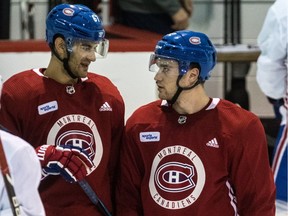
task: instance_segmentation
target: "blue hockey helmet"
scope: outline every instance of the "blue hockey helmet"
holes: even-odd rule
[[[210,74],[216,63],[216,51],[212,43],[208,37],[204,33],[191,31],[187,30],[181,30],[165,35],[157,44],[155,48],[154,54],[151,55],[150,62],[150,66],[155,63],[156,58],[165,58],[178,61],[179,67],[179,74],[184,75],[188,70],[191,63],[198,63],[200,66],[200,73],[199,78],[204,81],[210,78]],[[151,70],[151,66],[149,69]]]
[[[96,42],[106,42],[107,46],[109,45],[108,40],[105,40],[105,32],[102,23],[100,19],[92,10],[87,7],[83,5],[77,4],[73,5],[69,4],[59,4],[52,9],[49,13],[46,20],[46,40],[50,47],[53,43],[56,35],[60,35],[63,36],[67,44],[67,49],[72,52],[72,45],[75,40],[84,40]],[[101,45],[101,46],[103,50],[103,43]],[[106,53],[108,51],[107,47]]]

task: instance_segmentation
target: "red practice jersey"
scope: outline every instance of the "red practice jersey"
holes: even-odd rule
[[[14,75],[4,83],[2,91],[0,121],[4,126],[16,135],[20,136],[35,147],[45,144],[54,145],[71,145],[80,147],[84,149],[96,166],[96,167],[86,179],[96,193],[109,210],[112,211],[111,189],[114,184],[115,167],[117,162],[124,126],[124,102],[117,88],[105,77],[92,73],[88,73],[88,77],[73,85],[64,85],[44,76],[41,69],[34,69]],[[48,175],[41,183],[39,188],[47,216],[101,215],[82,190],[78,184],[72,184],[65,181],[63,177]]]
[[[275,188],[268,158],[268,148],[264,130],[259,119],[253,114],[227,101],[215,98],[210,100],[209,104],[199,112],[189,115],[181,115],[160,101],[155,101],[136,110],[128,120],[126,125],[125,142],[124,148],[121,154],[121,172],[117,192],[117,211],[119,216],[153,215],[162,216],[166,215],[181,216],[185,215],[202,216],[234,216],[238,215],[245,216],[274,216],[275,206]]]

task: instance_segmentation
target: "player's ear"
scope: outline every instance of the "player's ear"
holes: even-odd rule
[[[194,67],[194,68],[189,69],[185,75],[186,75],[190,83],[191,84],[196,82],[197,81],[200,74],[200,72],[198,68]]]
[[[54,42],[55,50],[61,58],[64,58],[66,54],[66,45],[64,39],[61,37],[57,37]]]
[[[188,87],[193,85],[198,79],[199,74],[200,72],[198,68],[194,67],[194,68],[189,69],[183,76],[180,80],[179,85],[182,87]]]

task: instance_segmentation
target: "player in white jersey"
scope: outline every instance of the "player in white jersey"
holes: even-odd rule
[[[41,169],[39,160],[33,147],[23,140],[22,139],[0,129],[0,134],[2,141],[3,146],[12,178],[17,199],[20,205],[21,216],[44,216],[45,212],[43,206],[38,190],[39,185],[41,177]],[[2,176],[0,174],[0,216],[11,216],[12,213],[7,193]]]
[[[9,170],[12,180],[17,200],[20,207],[20,212],[21,216],[45,216],[44,208],[38,191],[38,187],[40,182],[41,176],[41,166],[35,151],[33,147],[24,140],[5,131],[4,131],[0,125],[0,135],[3,149],[6,159]],[[12,211],[6,187],[5,188],[4,179],[0,173],[0,216],[12,216]],[[0,82],[0,92],[2,88],[2,82]]]
[[[288,22],[288,0],[276,0],[272,6],[269,9],[260,33],[258,37],[258,42],[261,52],[257,62],[257,79],[259,86],[270,102],[273,105],[276,117],[281,119],[280,127],[274,149],[274,153],[272,165],[276,187],[276,203],[277,215],[288,215],[287,188],[287,150],[288,142],[287,135],[288,137],[287,126],[287,98],[288,90],[287,86],[288,80],[287,62],[288,44],[288,36],[287,32]]]

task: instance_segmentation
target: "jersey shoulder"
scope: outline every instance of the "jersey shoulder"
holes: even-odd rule
[[[15,84],[24,83],[32,83],[38,80],[40,80],[38,79],[45,76],[39,71],[42,69],[30,69],[28,70],[22,71],[13,75],[5,81],[6,85],[11,85],[17,83]]]
[[[252,124],[260,125],[262,123],[261,122],[258,116],[257,116],[253,113],[243,108],[238,105],[226,100],[223,99],[222,98],[216,108],[218,115],[220,121],[228,127],[237,129],[241,128],[245,128]]]
[[[39,69],[30,69],[32,70],[28,70],[21,72],[20,72],[12,76],[3,83],[3,93],[10,95],[13,95],[14,97],[18,97],[17,99],[21,101],[21,99],[23,99],[27,100],[28,97],[34,94],[30,94],[38,90],[36,89],[43,85],[43,79],[44,75],[41,73]]]
[[[152,102],[151,102],[140,107],[136,109],[128,119],[126,124],[128,128],[130,126],[128,125],[143,124],[147,123],[149,124],[157,120],[157,116],[161,115],[162,111],[162,107],[161,105],[162,101],[161,100],[157,100]]]
[[[92,82],[96,84],[100,87],[105,87],[116,88],[115,84],[113,83],[112,82],[108,77],[98,74],[90,72],[88,74],[88,79],[85,80],[85,82]]]
[[[221,110],[225,113],[229,114],[230,115],[234,113],[236,115],[242,115],[246,116],[247,115],[252,117],[256,117],[257,119],[257,116],[253,113],[252,112],[245,109],[240,106],[241,105],[236,104],[224,99],[221,99],[219,104],[217,105],[216,109]]]
[[[84,81],[88,83],[93,83],[93,85],[96,85],[96,89],[103,94],[109,95],[111,96],[119,99],[122,100],[122,96],[120,93],[120,92],[117,87],[108,77],[94,73],[90,72],[88,74],[88,79]]]

